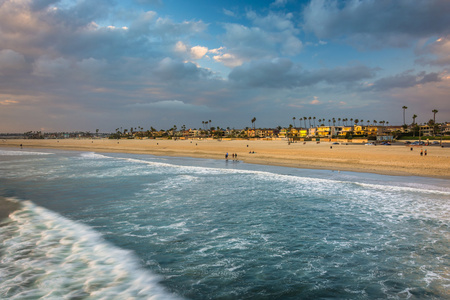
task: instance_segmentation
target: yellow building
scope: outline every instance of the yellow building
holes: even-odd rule
[[[355,125],[354,128],[354,134],[357,135],[365,135],[367,132],[367,126],[359,125]]]
[[[332,134],[332,127],[330,126],[322,126],[318,127],[316,132],[317,136],[321,137],[325,137],[333,135]]]
[[[353,126],[346,126],[342,127],[342,130],[337,134],[341,137],[344,137],[353,133],[353,128],[354,130]]]

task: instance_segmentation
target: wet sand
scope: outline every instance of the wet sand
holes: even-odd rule
[[[333,145],[332,143],[300,142],[287,144],[287,141],[247,140],[225,140],[221,141],[213,140],[120,140],[98,139],[62,139],[60,140],[2,140],[0,146],[20,149],[19,144],[23,145],[23,151],[35,148],[40,148],[87,151],[91,152],[108,153],[114,152],[189,157],[220,159],[225,159],[225,153],[229,154],[228,159],[232,159],[233,152],[238,155],[237,159],[248,163],[285,166],[299,168],[320,169],[363,172],[392,175],[433,177],[437,178],[450,179],[450,147],[431,146],[415,147],[410,151],[411,146],[399,145],[385,146],[381,145],[373,146],[367,146],[363,144],[347,144]],[[427,155],[420,156],[420,151],[427,149]]]

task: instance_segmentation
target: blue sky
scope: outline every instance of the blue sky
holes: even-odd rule
[[[432,110],[438,109],[437,122],[450,121],[450,2],[446,0],[326,0],[222,1],[136,0],[122,1],[100,0],[2,0],[0,4],[0,132],[49,131],[114,131],[117,127],[169,128],[173,125],[200,128],[203,121],[212,120],[212,126],[239,128],[251,126],[251,118],[256,117],[256,127],[290,126],[293,117],[340,118],[386,121],[391,125],[400,125],[403,121],[402,106],[407,106],[406,119],[411,124],[413,114],[418,115],[417,122],[426,122],[433,117]]]

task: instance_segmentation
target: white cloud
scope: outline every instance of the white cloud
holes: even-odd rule
[[[235,67],[240,66],[243,64],[243,60],[239,58],[238,58],[232,54],[228,53],[225,53],[225,54],[213,56],[213,59],[218,62],[222,63],[226,66],[230,68],[234,68]]]
[[[174,49],[176,53],[177,52],[183,54],[187,52],[187,47],[188,49],[187,45],[185,45],[182,41],[178,41],[176,44]]]
[[[310,104],[315,105],[321,104],[320,103],[320,101],[319,101],[317,96],[314,96],[314,98],[310,103]]]
[[[190,49],[191,57],[196,60],[200,59],[204,57],[208,51],[208,48],[206,47],[199,46],[195,46]]]

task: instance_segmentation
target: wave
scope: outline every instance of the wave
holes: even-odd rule
[[[29,298],[57,298],[61,297],[72,298],[127,299],[133,298],[154,299],[179,299],[179,297],[168,292],[159,283],[160,277],[142,268],[133,252],[121,249],[105,241],[100,234],[83,224],[78,223],[28,201],[19,201],[22,208],[9,215],[10,220],[0,225],[0,243],[2,250],[0,269],[2,273],[0,285],[0,298],[16,299]]]
[[[54,153],[38,152],[29,151],[17,150],[0,150],[0,156],[22,156],[41,155],[50,155]]]
[[[181,174],[192,173],[198,175],[215,175],[226,174],[249,175],[255,175],[260,180],[270,181],[295,182],[310,186],[319,184],[320,185],[357,185],[361,188],[380,191],[393,192],[425,193],[429,194],[450,195],[450,189],[443,187],[420,185],[408,186],[399,184],[394,186],[392,182],[387,182],[387,184],[383,184],[362,182],[358,182],[353,180],[333,178],[322,178],[294,175],[274,173],[267,171],[251,170],[228,168],[222,168],[199,166],[193,166],[179,165],[166,162],[152,161],[137,158],[123,157],[115,157],[103,155],[92,152],[82,153],[82,158],[93,159],[115,159],[129,162],[135,164],[145,164],[154,168],[150,173],[159,173],[163,174],[172,173],[183,173]],[[144,174],[148,174],[146,170],[141,170]],[[116,171],[114,176],[117,176]]]

